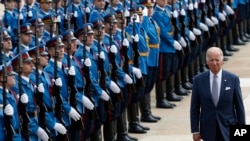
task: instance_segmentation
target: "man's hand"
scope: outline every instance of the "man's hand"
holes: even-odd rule
[[[196,141],[201,141],[201,138],[200,133],[196,133],[194,134],[193,135],[193,140]]]

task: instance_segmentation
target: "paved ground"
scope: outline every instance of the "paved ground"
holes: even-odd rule
[[[185,97],[181,102],[176,102],[177,107],[173,109],[161,109],[155,108],[155,94],[153,90],[152,95],[152,110],[153,114],[162,117],[160,121],[156,123],[140,123],[152,129],[146,134],[129,134],[132,136],[136,137],[141,141],[192,141],[192,136],[190,132],[189,110],[190,102],[190,95]],[[248,45],[242,46],[235,46],[240,48],[240,51],[235,53],[228,61],[224,62],[223,68],[232,72],[236,73],[240,78],[245,107],[246,114],[247,124],[250,124],[250,94],[249,96],[250,90],[250,43],[246,44]]]

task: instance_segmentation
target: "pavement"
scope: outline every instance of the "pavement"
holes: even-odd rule
[[[151,94],[151,99],[152,113],[157,116],[161,116],[161,120],[156,123],[149,123],[141,122],[141,124],[150,128],[150,130],[145,134],[130,134],[130,135],[139,139],[139,141],[168,141],[166,140],[173,141],[192,141],[192,135],[190,129],[190,124],[189,113],[191,94],[189,96],[185,96],[181,102],[174,102],[177,106],[173,109],[161,109],[154,107],[156,106],[155,95],[154,89]],[[240,49],[238,52],[234,52],[233,56],[229,58],[229,60],[224,62],[223,69],[230,71],[238,75],[240,79],[241,86],[243,97],[246,115],[246,120],[247,124],[250,124],[250,67],[250,43],[243,46],[234,46]]]

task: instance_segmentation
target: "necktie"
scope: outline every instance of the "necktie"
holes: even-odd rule
[[[218,84],[218,79],[217,81],[218,78],[215,74],[213,78],[212,89],[212,99],[215,106],[217,106],[217,105],[219,99],[219,95],[218,97],[219,93]]]

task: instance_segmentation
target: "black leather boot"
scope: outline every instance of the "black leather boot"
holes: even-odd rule
[[[191,85],[190,91],[192,89],[193,79],[196,74],[194,74],[194,63],[192,62],[191,61],[188,67],[188,77],[190,83],[191,83],[190,87]],[[185,87],[184,86],[184,88],[185,88]]]
[[[175,82],[174,77],[174,75],[171,75],[168,79],[167,77],[166,86],[166,99],[170,101],[180,101],[184,98],[182,97],[177,95],[174,91],[174,80]]]
[[[202,50],[199,55],[200,71],[200,72],[204,72],[208,70],[207,66],[206,65],[206,55],[205,51]]]
[[[166,90],[166,80],[165,80],[161,82],[156,82],[155,88],[156,96],[156,107],[159,108],[168,108],[166,109],[170,108],[174,108],[176,105],[171,103],[165,98],[164,93]]]
[[[182,87],[187,90],[191,90],[192,89],[192,85],[189,81],[188,74],[188,67],[184,66],[186,67],[184,67],[181,69],[181,73]]]
[[[148,93],[149,94],[145,94],[145,96],[141,99],[140,104],[141,118],[140,117],[141,121],[142,122],[156,122],[159,120],[155,118],[154,118],[151,113],[150,94]]]
[[[225,36],[222,36],[220,39],[220,43],[222,51],[223,51],[223,55],[226,56],[233,56],[233,53],[228,51],[225,44]]]
[[[178,95],[184,96],[188,95],[188,91],[182,87],[181,77],[180,74],[180,70],[176,72],[174,76],[175,77],[174,81],[175,79],[175,93]]]
[[[244,42],[248,42],[249,41],[244,35],[243,26],[243,22],[239,22],[238,25],[239,31],[238,31],[240,39]]]
[[[236,45],[245,45],[245,44],[240,38],[238,32],[238,24],[235,24],[232,29],[232,30],[233,44]]]
[[[234,47],[232,44],[232,30],[229,30],[228,34],[226,36],[226,42],[227,50],[230,51],[235,52],[239,51],[239,48]]]
[[[116,128],[117,124],[116,120],[112,120],[114,121],[106,121],[103,126],[103,136],[105,141],[115,141],[116,132]]]

